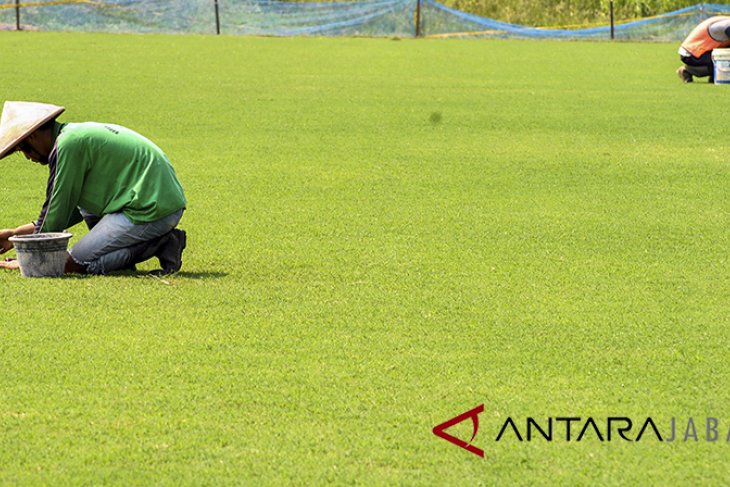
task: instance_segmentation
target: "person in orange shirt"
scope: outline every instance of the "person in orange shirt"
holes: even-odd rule
[[[709,77],[710,82],[714,82],[713,71],[713,62],[711,57],[713,49],[730,47],[730,16],[714,16],[697,25],[682,43],[679,49],[680,60],[685,64],[677,69],[677,74],[682,81],[686,83],[692,82],[694,77]]]

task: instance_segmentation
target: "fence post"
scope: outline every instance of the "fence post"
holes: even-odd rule
[[[19,31],[21,30],[20,23],[20,8],[19,1],[21,0],[15,0],[15,4],[16,22],[16,30]]]
[[[220,24],[219,11],[219,7],[218,0],[214,0],[215,15],[216,27],[216,34],[220,36]]]
[[[613,0],[610,0],[609,6],[610,10],[610,38],[613,40],[615,37],[614,22],[614,4]]]
[[[421,4],[422,0],[417,0],[416,16],[415,37],[419,37],[420,35],[421,12]]]

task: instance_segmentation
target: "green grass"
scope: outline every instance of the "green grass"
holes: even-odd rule
[[[0,273],[4,319],[0,331],[0,484],[102,484],[433,484],[692,485],[725,483],[730,473],[727,443],[558,441],[493,441],[505,418],[574,416],[652,418],[664,429],[672,419],[719,417],[723,440],[730,426],[728,212],[728,141],[725,124],[730,89],[701,83],[682,85],[673,73],[678,65],[675,44],[259,38],[0,33],[3,99],[38,100],[66,105],[65,121],[108,121],[130,126],[156,141],[172,158],[190,202],[181,226],[190,233],[183,272],[166,283],[144,275],[23,280],[17,273]],[[0,165],[0,228],[34,220],[43,198],[47,171],[14,155]],[[484,461],[433,436],[432,426],[484,402],[477,445],[487,451]]]

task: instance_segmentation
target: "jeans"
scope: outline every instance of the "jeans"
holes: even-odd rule
[[[168,216],[150,223],[134,224],[121,212],[106,215],[100,218],[80,208],[82,216],[89,226],[90,231],[83,237],[68,252],[76,263],[85,267],[88,274],[105,274],[109,272],[126,268],[132,264],[130,246],[152,240],[166,234],[176,227],[182,216],[184,208]]]
[[[681,60],[686,66],[687,71],[691,74],[698,77],[713,76],[713,62],[711,57],[712,51],[709,51],[702,55],[701,57],[697,58],[693,56],[680,56]]]

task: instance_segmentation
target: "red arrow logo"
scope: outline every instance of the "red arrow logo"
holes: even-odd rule
[[[484,411],[484,403],[475,408],[436,426],[432,430],[435,435],[448,441],[472,453],[484,458],[484,451],[476,447],[471,444],[475,438],[477,434],[479,426],[478,415]],[[471,438],[468,443],[445,432],[445,430],[467,419],[471,417],[473,426],[473,433]]]

